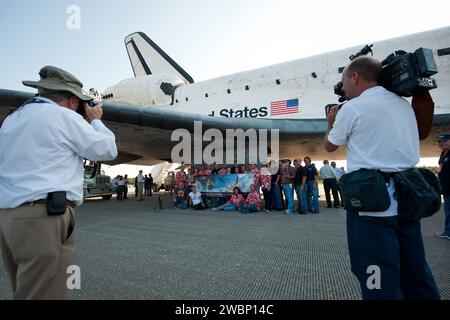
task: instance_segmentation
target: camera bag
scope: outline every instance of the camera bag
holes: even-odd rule
[[[395,173],[394,178],[396,189],[394,196],[398,203],[398,209],[399,219],[402,221],[418,221],[423,218],[431,216],[437,212],[441,206],[441,190],[438,178],[436,176],[433,172],[427,169],[418,168],[412,168],[407,170]]]
[[[351,211],[379,212],[387,210],[390,206],[391,202],[386,186],[385,179],[379,170],[367,169],[362,169],[343,175],[340,180],[344,201],[344,209]]]

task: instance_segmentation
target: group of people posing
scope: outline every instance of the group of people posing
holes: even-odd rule
[[[324,165],[319,172],[311,161],[311,157],[299,158],[294,160],[293,165],[289,159],[284,159],[276,166],[274,162],[269,162],[260,168],[254,164],[242,165],[234,164],[231,168],[224,165],[205,165],[198,168],[190,167],[187,174],[183,165],[174,176],[175,191],[173,200],[175,208],[186,208],[191,206],[198,210],[207,208],[205,196],[198,192],[195,185],[195,177],[236,173],[251,173],[253,177],[253,183],[248,194],[243,194],[238,186],[233,189],[233,193],[226,203],[216,207],[212,210],[234,211],[238,210],[244,213],[255,212],[263,210],[267,212],[274,210],[282,211],[286,214],[292,214],[296,212],[300,214],[306,214],[310,212],[315,214],[320,213],[318,189],[319,173],[323,180],[327,207],[332,208],[330,191],[333,195],[334,201],[333,205],[336,209],[343,205],[342,197],[339,197],[340,190],[338,181],[345,172],[343,168],[337,168],[336,163],[332,162],[330,167],[328,160],[324,160]],[[297,207],[295,210],[294,191],[297,195]],[[261,191],[264,197],[264,205],[261,198]],[[218,202],[218,197],[214,197],[214,203]]]

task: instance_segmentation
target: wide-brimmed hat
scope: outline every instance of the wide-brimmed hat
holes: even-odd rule
[[[41,69],[39,73],[40,77],[40,81],[21,81],[26,86],[37,88],[41,88],[49,90],[60,91],[67,91],[72,93],[79,98],[84,101],[89,101],[93,99],[93,98],[83,92],[83,84],[74,76],[68,72],[59,68],[52,66],[46,66]]]

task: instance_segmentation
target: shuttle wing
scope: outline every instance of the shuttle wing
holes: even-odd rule
[[[166,108],[160,108],[152,106],[136,106],[106,102],[102,102],[104,114],[102,120],[121,124],[134,125],[166,130],[174,130],[180,128],[186,129],[192,133],[194,130],[194,121],[201,121],[203,129],[215,128],[224,131],[227,129],[268,129],[266,130],[278,129],[281,135],[316,134],[320,134],[325,133],[327,126],[325,119],[304,119],[300,120],[292,119],[275,119],[215,117],[177,111]],[[31,93],[11,90],[0,89],[0,107],[5,115],[7,109],[11,110],[22,104],[28,99],[35,95]]]
[[[192,133],[194,132],[194,121],[201,121],[202,130],[213,128],[220,130],[225,136],[225,129],[241,129],[245,131],[249,129],[278,129],[280,140],[280,153],[287,155],[298,153],[299,145],[312,156],[318,152],[323,152],[322,141],[327,125],[325,119],[303,120],[273,119],[215,117],[171,110],[167,107],[163,108],[144,106],[137,106],[106,102],[102,102],[104,112],[102,120],[115,134],[120,155],[113,161],[105,163],[112,165],[127,163],[139,165],[151,165],[166,161],[171,161],[171,151],[176,142],[171,141],[171,135],[174,129],[185,129]],[[0,89],[0,126],[7,115],[36,94],[27,92]]]
[[[115,133],[119,152],[118,158],[107,164],[129,163],[139,165],[151,165],[166,161],[171,161],[171,151],[176,142],[171,141],[172,131],[176,129],[185,129],[192,133],[194,132],[194,121],[201,121],[203,130],[213,128],[217,129],[224,133],[226,129],[265,129],[269,130],[278,129],[280,141],[280,155],[292,158],[309,155],[316,159],[325,159],[330,156],[323,149],[323,137],[327,127],[327,122],[325,118],[317,119],[276,119],[215,117],[171,110],[169,107],[161,108],[150,106],[135,106],[123,104],[104,102],[103,107],[104,112],[102,120]],[[433,137],[449,130],[450,114],[434,115],[433,130],[429,137],[421,142],[421,157],[432,157],[437,155],[437,147]],[[34,95],[33,93],[0,89],[0,125],[9,112],[15,109]],[[346,159],[345,148],[341,148],[334,155],[333,159]]]

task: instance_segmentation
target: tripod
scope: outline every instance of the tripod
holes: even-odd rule
[[[161,195],[159,195],[157,200],[156,200],[155,204],[153,208],[154,211],[158,211],[163,210],[162,200]]]

